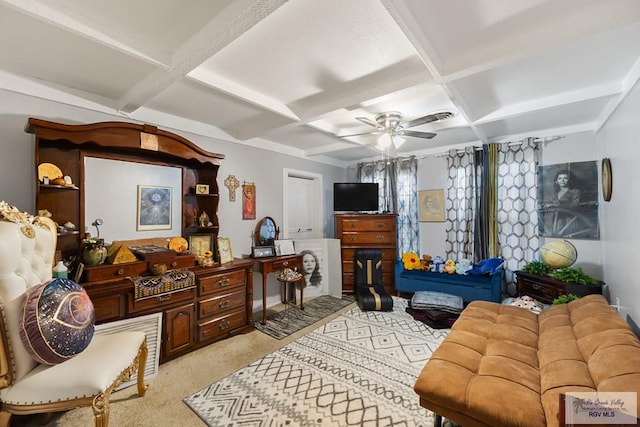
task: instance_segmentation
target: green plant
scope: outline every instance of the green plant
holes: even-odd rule
[[[571,301],[579,299],[579,297],[573,294],[564,294],[566,295],[561,295],[554,299],[552,303],[552,305],[566,304],[567,303]]]
[[[522,268],[523,272],[535,274],[547,274],[549,273],[553,270],[550,268],[542,262],[540,261],[532,261],[528,263]]]
[[[568,267],[556,271],[551,275],[556,279],[568,283],[577,283],[585,285],[589,285],[596,284],[596,280],[590,276],[583,272],[581,268],[572,268]]]

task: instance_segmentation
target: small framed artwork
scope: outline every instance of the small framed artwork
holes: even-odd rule
[[[434,190],[429,190],[419,191],[418,201],[419,205],[419,222],[442,222],[445,220],[444,197],[444,189],[436,189]]]
[[[196,192],[196,194],[203,195],[209,194],[209,185],[207,184],[197,184],[195,188]]]
[[[213,233],[194,233],[189,236],[189,241],[188,245],[190,253],[196,256],[201,256],[205,252],[209,251],[209,252],[213,253]]]
[[[252,248],[252,258],[272,257],[276,255],[275,248],[274,246],[255,246],[253,247]]]
[[[231,243],[229,238],[223,237],[218,237],[217,242],[220,259],[220,264],[228,263],[233,261],[233,257]]]
[[[274,242],[276,254],[277,256],[286,255],[291,255],[295,253],[294,247],[293,240],[289,239],[285,239],[283,240],[275,240]]]
[[[169,187],[138,185],[138,204],[137,227],[138,231],[157,230],[172,229],[171,219],[172,217],[171,208],[172,189]]]

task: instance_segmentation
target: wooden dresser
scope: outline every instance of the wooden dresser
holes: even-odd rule
[[[383,261],[383,282],[385,289],[389,294],[394,295],[395,291],[394,264],[397,258],[397,214],[335,214],[335,238],[339,239],[341,243],[342,277],[342,294],[355,294],[355,257],[357,249],[381,249]]]
[[[128,267],[135,267],[144,262],[126,264],[98,266],[102,274],[92,274],[97,280],[81,282],[94,304],[97,324],[155,313],[162,313],[163,319],[161,342],[160,361],[163,362],[221,339],[253,330],[253,260],[237,259],[231,263],[209,267],[194,267],[192,263],[189,269],[195,273],[195,287],[143,299],[135,300],[133,283],[125,276]]]

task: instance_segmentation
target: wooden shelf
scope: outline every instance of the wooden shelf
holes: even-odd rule
[[[78,187],[74,185],[69,186],[65,185],[44,184],[43,184],[41,183],[39,184],[41,189],[49,189],[72,190],[79,190],[79,187]]]

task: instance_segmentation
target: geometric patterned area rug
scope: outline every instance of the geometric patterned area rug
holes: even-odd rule
[[[300,330],[330,315],[356,301],[352,296],[345,296],[341,299],[328,295],[323,295],[310,300],[304,304],[304,310],[301,310],[297,305],[289,304],[286,309],[269,315],[267,319],[267,323],[263,325],[259,322],[254,323],[255,328],[277,339],[283,339]]]
[[[435,330],[416,320],[406,312],[407,300],[395,297],[393,312],[362,311],[356,307],[289,344],[225,378],[185,398],[184,402],[209,426],[399,426],[433,426],[434,414],[418,405],[418,397],[413,390],[414,383],[423,366],[448,333],[448,329]]]

